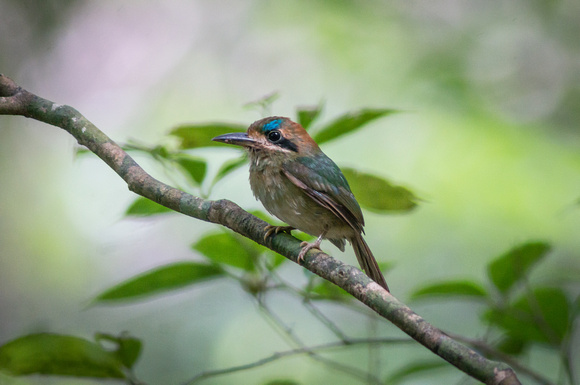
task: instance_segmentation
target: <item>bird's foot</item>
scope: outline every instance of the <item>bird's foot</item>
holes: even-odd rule
[[[267,225],[264,229],[266,232],[264,236],[264,241],[273,234],[277,234],[281,232],[285,232],[291,235],[291,231],[295,229],[294,227],[290,226],[279,226]]]
[[[320,250],[320,246],[322,239],[322,235],[321,235],[313,242],[309,242],[303,241],[300,245],[302,248],[298,256],[297,261],[300,265],[304,260],[304,258],[308,251],[312,249],[316,249]]]

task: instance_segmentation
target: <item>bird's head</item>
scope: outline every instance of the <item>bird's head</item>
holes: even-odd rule
[[[212,139],[213,141],[242,146],[250,150],[250,154],[259,154],[262,156],[276,156],[285,155],[292,158],[300,156],[305,156],[312,155],[320,151],[318,146],[301,125],[285,117],[280,117],[274,116],[261,119],[251,124],[246,133],[233,133],[218,136]]]

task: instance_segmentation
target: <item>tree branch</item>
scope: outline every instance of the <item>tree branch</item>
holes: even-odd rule
[[[296,263],[301,248],[299,240],[287,234],[281,233],[264,239],[267,223],[248,213],[229,200],[211,201],[196,197],[167,185],[151,177],[120,147],[71,106],[60,105],[35,95],[21,88],[4,75],[0,75],[0,115],[20,115],[62,128],[75,137],[79,144],[85,146],[104,161],[127,183],[129,190],[178,212],[201,220],[222,225],[282,255]],[[451,338],[427,322],[356,268],[345,264],[320,251],[310,250],[302,266],[342,288],[423,345],[462,371],[486,384],[508,385],[520,384],[514,371],[506,364],[489,360]]]
[[[497,350],[492,347],[484,341],[476,339],[473,339],[450,333],[452,338],[456,340],[469,345],[477,349],[484,354],[491,357],[495,357],[501,360],[517,370],[521,374],[523,374],[531,378],[541,385],[556,385],[555,383],[541,374],[519,363],[518,361],[507,354]]]

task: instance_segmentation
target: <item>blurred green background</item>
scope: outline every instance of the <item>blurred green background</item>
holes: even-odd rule
[[[579,198],[580,194],[580,3],[576,0],[548,1],[282,1],[62,1],[0,0],[0,71],[31,92],[74,107],[116,141],[161,142],[170,129],[182,123],[220,121],[249,124],[263,115],[243,105],[277,91],[281,96],[270,108],[271,114],[293,117],[296,106],[325,104],[323,120],[363,107],[396,108],[404,112],[376,121],[360,132],[322,148],[338,164],[380,175],[410,188],[425,201],[412,214],[385,216],[365,212],[367,240],[379,260],[394,264],[386,279],[397,297],[406,302],[411,291],[427,283],[462,277],[485,283],[487,262],[517,244],[534,239],[549,241],[555,249],[530,280],[548,285],[563,282],[577,293],[580,274]],[[105,289],[138,273],[169,262],[197,258],[188,245],[217,226],[177,216],[154,220],[124,219],[124,211],[135,197],[105,164],[91,155],[75,159],[75,140],[60,129],[23,118],[1,116],[0,125],[0,344],[31,332],[46,331],[90,337],[96,331],[116,333],[126,330],[144,341],[144,352],[136,373],[151,385],[177,383],[205,370],[243,364],[289,348],[260,315],[251,299],[233,285],[211,283],[134,305],[86,308],[91,299]],[[233,376],[207,380],[207,384],[260,383],[287,376],[303,383],[351,384],[354,380],[301,356]],[[419,303],[412,307],[433,324],[473,338],[484,334],[476,303]],[[269,299],[271,307],[305,340],[318,344],[333,338],[295,301],[282,293]],[[245,167],[213,191],[211,199],[228,198],[248,209],[262,209],[250,192]],[[402,345],[384,350],[383,375],[412,359],[430,357],[421,347]],[[369,327],[354,313],[330,304],[321,307],[352,336],[366,336]],[[530,366],[543,367],[546,375],[557,373],[555,352],[539,349],[528,356]],[[92,381],[34,378],[13,379],[0,374],[1,384],[78,384]],[[417,380],[417,384],[468,383],[460,372],[450,371]],[[234,150],[213,148],[200,151],[216,168]],[[344,352],[344,359],[367,367],[366,348]],[[148,158],[137,156],[137,161],[159,179],[169,182]],[[347,263],[357,264],[350,249],[343,255],[328,243],[324,248]],[[284,270],[298,282],[305,281],[301,268],[289,264]],[[380,334],[401,335],[392,326],[379,324]]]

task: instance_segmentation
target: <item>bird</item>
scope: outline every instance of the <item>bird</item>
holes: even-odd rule
[[[389,292],[389,288],[373,254],[363,237],[364,231],[364,218],[360,207],[347,181],[339,167],[325,154],[302,126],[286,117],[278,116],[270,116],[256,121],[249,126],[246,132],[239,132],[220,135],[211,140],[243,147],[248,151],[250,164],[249,173],[249,182],[254,195],[270,213],[290,226],[266,226],[265,240],[271,235],[296,229],[316,237],[315,242],[302,242],[297,262],[301,263],[310,249],[320,249],[321,240],[326,239],[343,251],[347,240],[352,246],[359,264],[369,277]]]

